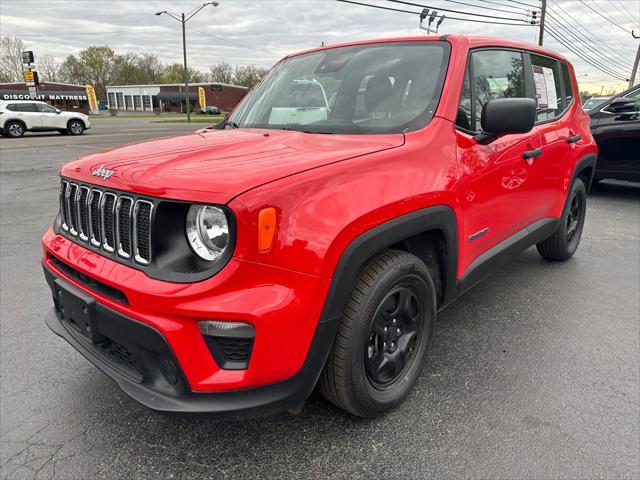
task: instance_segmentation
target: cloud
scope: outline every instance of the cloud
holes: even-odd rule
[[[267,68],[288,53],[318,46],[368,38],[421,35],[417,17],[404,13],[386,11],[327,0],[219,0],[219,8],[207,7],[187,23],[187,40],[190,66],[205,71],[210,65],[224,61],[234,65],[253,64]],[[154,16],[155,11],[166,10],[177,13],[199,7],[200,1],[127,1],[3,0],[0,4],[0,32],[4,35],[18,35],[36,55],[50,54],[60,60],[91,45],[109,45],[117,52],[155,53],[165,63],[182,62],[182,42],[180,24],[166,15]],[[572,46],[619,71],[630,72],[638,41],[575,0],[556,0],[550,3],[549,16],[556,22],[578,33],[590,32],[594,43],[591,50],[565,32]],[[498,36],[536,43],[538,28],[526,26],[516,27],[466,22],[445,19],[441,29],[443,33]],[[474,8],[443,0],[412,0],[418,4],[427,4],[433,8],[472,11],[489,15],[525,17],[527,8],[523,4],[537,5],[537,0],[526,0],[520,3],[503,0],[494,3],[468,0],[464,3],[478,5]],[[589,5],[628,29],[634,28],[640,33],[640,0],[588,0]],[[586,63],[547,33],[544,45],[564,55],[572,61],[581,79],[596,84],[617,82]],[[419,12],[421,8],[374,0],[359,0],[368,3]],[[512,11],[513,15],[490,10],[497,3]],[[561,9],[569,13],[585,30],[575,30],[576,22],[568,17]],[[440,11],[449,17],[461,15]]]

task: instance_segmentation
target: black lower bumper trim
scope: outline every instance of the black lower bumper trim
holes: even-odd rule
[[[335,335],[338,318],[319,322],[304,364],[298,373],[285,381],[258,388],[232,391],[204,393],[191,391],[166,340],[158,331],[147,325],[125,316],[96,302],[99,329],[109,340],[123,345],[133,352],[142,373],[141,379],[127,371],[95,345],[80,335],[71,327],[61,320],[55,308],[48,313],[45,319],[47,325],[53,332],[67,340],[73,347],[116,382],[125,393],[149,408],[163,412],[208,414],[220,419],[259,417],[299,408],[311,393],[321,372]],[[55,276],[49,269],[45,267],[45,277],[53,290],[56,281],[68,282]],[[175,361],[175,382],[162,366]]]

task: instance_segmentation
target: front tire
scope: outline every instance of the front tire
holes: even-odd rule
[[[80,135],[84,132],[85,128],[85,127],[82,121],[78,120],[71,120],[68,124],[67,130],[69,134],[74,135]]]
[[[586,188],[583,182],[580,178],[576,178],[573,183],[572,189],[568,197],[566,206],[561,217],[559,226],[551,236],[536,245],[538,251],[543,258],[554,261],[566,261],[574,254],[579,245],[584,224],[586,211]]]
[[[319,390],[330,402],[355,415],[366,418],[375,417],[396,406],[407,396],[419,376],[432,334],[436,310],[436,296],[433,281],[425,264],[414,255],[398,250],[386,250],[366,263],[356,280],[339,326],[338,332],[319,382]]]

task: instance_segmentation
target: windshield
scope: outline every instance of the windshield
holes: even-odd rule
[[[287,58],[278,63],[269,74],[236,108],[229,120],[241,128],[256,128],[296,130],[312,133],[349,133],[360,134],[405,132],[421,128],[432,118],[439,100],[449,54],[449,45],[444,42],[392,42],[386,43],[335,48]]]

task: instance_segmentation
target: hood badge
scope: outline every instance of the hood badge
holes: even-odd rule
[[[96,177],[100,177],[105,181],[109,179],[114,173],[114,171],[106,168],[103,166],[101,166],[92,172],[92,176]]]

